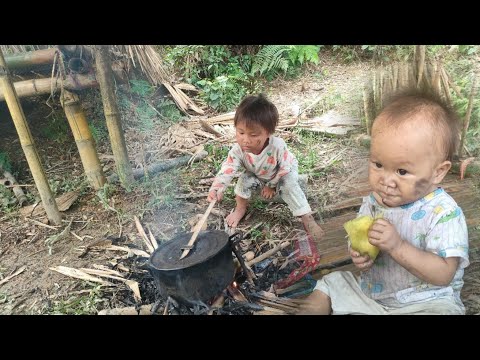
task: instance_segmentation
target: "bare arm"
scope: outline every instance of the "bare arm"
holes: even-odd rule
[[[400,244],[389,253],[394,260],[414,275],[424,281],[437,286],[447,286],[452,281],[459,263],[459,258],[455,257],[443,258],[433,253],[422,250],[412,245],[406,241],[402,240]]]
[[[418,248],[406,241],[402,239],[393,225],[385,219],[378,219],[372,226],[368,234],[370,243],[380,248],[380,250],[387,253],[398,263],[414,275],[426,282],[439,286],[446,286],[452,281],[458,265],[459,259],[458,257],[443,258],[435,254]]]

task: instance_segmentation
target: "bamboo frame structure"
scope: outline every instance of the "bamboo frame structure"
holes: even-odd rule
[[[5,56],[5,61],[10,71],[21,69],[23,69],[34,66],[38,66],[51,64],[53,62],[55,55],[58,50],[55,48],[49,48],[47,49],[39,50],[22,53],[19,53]]]
[[[18,98],[16,94],[14,86],[10,78],[10,74],[4,58],[3,53],[0,48],[0,84],[8,107],[18,134],[22,148],[24,152],[32,174],[33,178],[38,190],[49,220],[56,225],[60,225],[62,218],[50,188],[44,171],[32,136],[22,108]]]
[[[119,112],[114,89],[113,74],[110,63],[108,51],[108,46],[104,45],[95,45],[95,51],[96,71],[104,108],[104,112],[117,171],[121,183],[126,189],[134,182],[133,171],[129,162],[125,139],[121,123],[120,113]]]
[[[98,156],[93,138],[84,112],[80,104],[78,96],[66,90],[64,90],[61,102],[63,107],[75,140],[86,175],[92,187],[96,190],[100,189],[105,184],[106,178],[103,172]]]
[[[15,82],[14,85],[17,95],[20,98],[32,96],[49,94],[53,91],[59,90],[62,86],[60,79],[44,78],[42,79],[32,79],[23,81]],[[74,76],[68,75],[63,81],[63,88],[69,90],[81,90],[98,86],[96,79],[83,75],[77,74]],[[5,99],[3,92],[0,90],[0,102]]]

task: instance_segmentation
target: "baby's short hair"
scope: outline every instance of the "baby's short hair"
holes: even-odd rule
[[[245,122],[247,127],[251,124],[255,124],[260,126],[267,130],[269,134],[273,134],[277,125],[278,125],[279,117],[278,111],[275,105],[267,99],[263,93],[256,96],[252,95],[245,97],[237,108],[234,118],[234,124],[236,127],[239,122]]]
[[[442,99],[439,95],[429,88],[408,88],[395,93],[386,100],[383,108],[376,119],[380,118],[386,122],[386,125],[397,127],[402,124],[416,118],[416,115],[423,115],[422,118],[439,136],[442,140],[441,148],[443,155],[443,160],[448,160],[452,161],[457,149],[459,137],[459,129],[460,119],[454,109]]]

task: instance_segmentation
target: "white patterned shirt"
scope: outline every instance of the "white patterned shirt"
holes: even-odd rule
[[[367,215],[385,218],[394,225],[401,238],[418,248],[428,251],[443,257],[459,257],[459,264],[451,283],[447,286],[438,286],[427,283],[409,272],[386,253],[380,252],[373,265],[370,269],[362,273],[360,277],[360,286],[366,295],[387,305],[402,303],[422,302],[445,296],[452,295],[460,307],[464,308],[459,296],[463,285],[464,268],[469,265],[468,248],[468,234],[464,214],[453,198],[441,188],[437,189],[417,201],[394,208],[383,207],[377,202],[372,194],[363,198],[363,202],[358,215]]]

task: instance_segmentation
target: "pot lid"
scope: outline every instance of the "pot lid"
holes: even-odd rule
[[[225,247],[228,242],[228,234],[220,230],[209,230],[200,232],[194,244],[194,246],[186,257],[180,260],[182,252],[181,248],[187,245],[193,233],[192,232],[179,234],[171,240],[159,246],[151,255],[149,261],[150,265],[155,269],[160,270],[176,270],[186,268],[204,262],[217,254]]]

